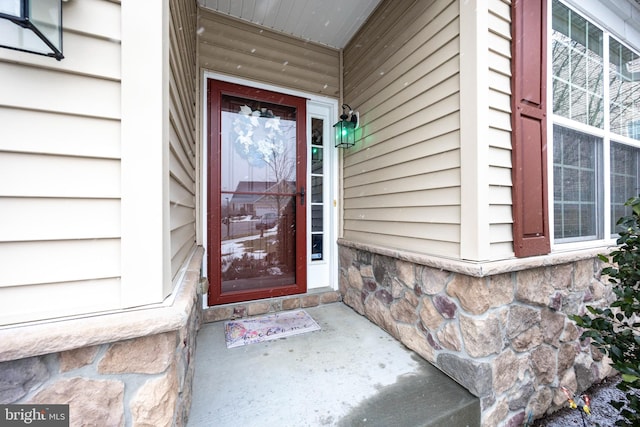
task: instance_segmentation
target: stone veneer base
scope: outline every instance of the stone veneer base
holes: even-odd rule
[[[60,319],[0,329],[0,403],[70,404],[70,425],[100,425],[119,426],[128,425],[185,426],[190,406],[196,338],[201,318],[201,300],[200,269],[204,252],[202,248],[196,248],[185,268],[184,275],[171,304],[70,319]]]
[[[483,427],[521,426],[530,414],[538,418],[563,406],[567,402],[560,386],[579,392],[613,373],[609,361],[587,341],[580,341],[580,331],[567,315],[584,313],[586,305],[607,306],[612,300],[611,287],[601,277],[602,263],[595,255],[607,252],[607,248],[491,263],[477,264],[442,259],[339,240],[340,291],[344,302],[375,323],[451,377],[481,399]]]

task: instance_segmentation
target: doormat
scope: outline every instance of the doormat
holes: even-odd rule
[[[245,345],[267,341],[304,333],[319,330],[321,329],[314,319],[303,310],[294,310],[255,318],[227,321],[225,323],[225,335],[227,348],[232,348]]]

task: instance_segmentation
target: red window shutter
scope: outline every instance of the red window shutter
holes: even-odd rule
[[[546,27],[546,16],[547,0],[514,0],[512,4],[512,179],[514,252],[517,257],[525,257],[550,253],[547,174],[547,154],[546,85],[547,71],[546,48],[547,44]]]

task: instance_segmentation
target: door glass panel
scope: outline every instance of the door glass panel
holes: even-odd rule
[[[311,123],[311,192],[311,257],[312,261],[318,261],[323,259],[324,208],[325,207],[323,199],[324,163],[323,163],[324,120],[317,118],[312,118]]]
[[[318,146],[314,144],[321,144],[322,144],[322,140],[321,135],[313,135],[312,144],[313,144],[312,149],[312,162],[311,167],[312,173],[318,174],[322,174],[323,164],[323,150],[322,146]],[[314,121],[319,119],[313,119]]]
[[[312,176],[311,180],[312,184],[312,198],[311,203],[322,203],[323,195],[323,176]]]
[[[312,226],[311,231],[317,233],[323,231],[323,223],[324,219],[323,214],[323,207],[320,205],[313,205],[311,214],[313,219],[311,220]]]
[[[296,149],[296,108],[228,95],[221,95],[221,131],[220,153],[221,157],[220,178],[222,216],[221,227],[221,277],[222,293],[271,288],[295,283],[295,269]]]
[[[321,234],[312,234],[312,256],[311,254],[312,260],[322,260],[323,256],[323,250],[322,252],[323,244],[323,235]]]

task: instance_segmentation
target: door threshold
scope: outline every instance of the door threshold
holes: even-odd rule
[[[270,313],[317,306],[341,301],[342,297],[339,292],[329,287],[324,287],[311,290],[304,294],[291,295],[250,301],[226,304],[208,307],[203,309],[202,318],[202,323],[208,323],[226,320],[242,318]]]

